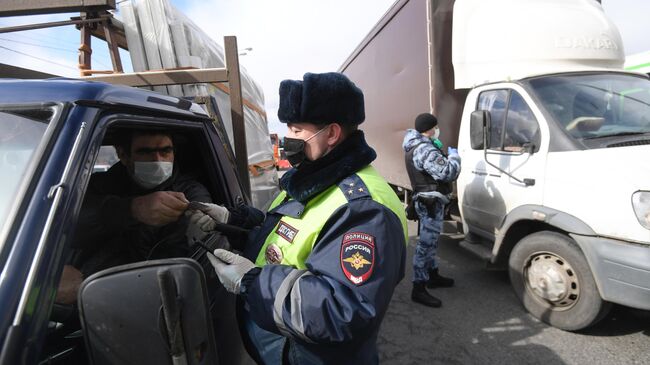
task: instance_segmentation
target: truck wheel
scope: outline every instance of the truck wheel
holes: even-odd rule
[[[573,239],[557,232],[543,231],[526,236],[514,247],[509,259],[509,276],[514,290],[526,309],[535,317],[557,328],[569,331],[580,330],[596,323],[608,313],[611,303],[602,300],[585,257]]]

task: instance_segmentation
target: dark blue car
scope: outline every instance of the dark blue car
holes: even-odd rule
[[[235,168],[235,162],[214,102],[207,97],[204,108],[195,103],[138,89],[99,83],[70,80],[25,81],[0,79],[0,364],[31,364],[116,363],[115,358],[131,353],[125,363],[138,363],[138,357],[156,346],[174,352],[167,346],[171,340],[164,335],[163,307],[155,281],[136,283],[150,273],[162,284],[165,273],[171,272],[175,296],[182,307],[178,315],[184,336],[186,363],[240,363],[244,355],[234,315],[234,298],[224,292],[210,267],[200,267],[206,265],[203,249],[197,248],[188,258],[137,264],[100,274],[93,284],[92,277],[82,284],[84,305],[54,303],[64,266],[71,255],[71,243],[89,178],[94,171],[103,171],[110,165],[100,153],[110,144],[113,133],[119,129],[150,127],[169,129],[184,139],[184,162],[197,172],[216,203],[231,205],[247,201]],[[200,328],[201,320],[192,329],[188,323],[196,313],[211,324],[207,333]],[[209,238],[210,248],[227,244],[225,236],[217,234]],[[114,299],[113,293],[134,291],[127,301]],[[120,327],[129,327],[141,335],[120,335]],[[191,344],[192,338],[205,332],[207,340]],[[100,310],[114,310],[117,314],[99,312],[98,302],[106,307]],[[155,316],[155,323],[144,323],[147,316]],[[154,294],[146,293],[148,286],[154,287]],[[122,323],[111,316],[123,316]]]

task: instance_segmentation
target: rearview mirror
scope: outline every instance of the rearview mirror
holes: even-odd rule
[[[472,112],[470,118],[470,136],[471,148],[477,150],[489,148],[489,141],[487,133],[490,129],[490,112],[485,110],[477,110]]]
[[[218,363],[204,274],[198,263],[190,259],[176,258],[124,265],[99,272],[86,279],[79,290],[78,302],[81,322],[90,363],[95,365],[132,363],[137,364],[214,364]]]

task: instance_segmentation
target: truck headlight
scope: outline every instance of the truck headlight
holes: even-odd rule
[[[650,191],[636,191],[632,196],[632,203],[634,211],[639,222],[644,228],[650,229]]]

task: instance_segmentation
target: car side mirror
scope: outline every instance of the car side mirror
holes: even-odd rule
[[[522,152],[525,153],[529,154],[533,154],[536,148],[535,144],[531,142],[527,142],[522,145]]]
[[[211,323],[205,277],[201,267],[196,261],[184,258],[176,258],[137,263],[115,267],[96,273],[85,280],[79,289],[78,302],[81,322],[90,363],[95,365],[131,363],[136,364],[218,364],[213,330]]]
[[[470,138],[471,148],[477,150],[490,148],[489,147],[488,131],[490,130],[490,112],[485,110],[477,110],[472,112],[470,116]]]

